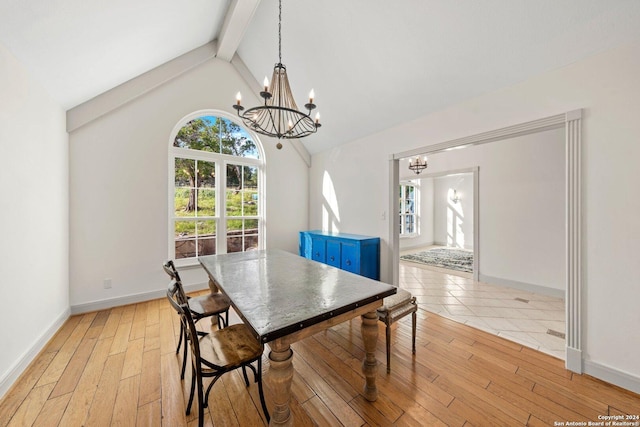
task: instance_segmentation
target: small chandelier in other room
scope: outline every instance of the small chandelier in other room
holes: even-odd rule
[[[266,76],[260,96],[264,99],[264,104],[250,108],[243,112],[244,108],[241,104],[241,95],[239,91],[236,98],[236,104],[232,106],[237,111],[238,115],[249,128],[260,134],[281,139],[291,139],[305,137],[314,133],[321,127],[319,113],[315,114],[315,119],[311,119],[311,111],[316,108],[314,101],[315,94],[313,88],[309,94],[309,101],[305,105],[307,112],[299,111],[291,91],[285,66],[281,62],[281,41],[282,1],[279,0],[279,29],[278,34],[279,48],[279,60],[275,65],[270,84]],[[277,149],[281,148],[282,144],[278,142]]]
[[[409,162],[409,169],[413,171],[417,174],[419,174],[422,170],[426,169],[428,165],[427,161],[427,157],[425,155],[422,159],[418,156],[417,155],[415,159],[410,159]]]

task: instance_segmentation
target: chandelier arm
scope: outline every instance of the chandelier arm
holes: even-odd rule
[[[271,128],[276,130],[278,136],[279,134],[280,136],[280,129],[279,122],[277,125],[272,112],[272,107],[268,107],[266,111],[267,114],[264,116],[268,116],[270,122]]]
[[[302,122],[302,127],[306,127],[303,125],[307,124],[303,122],[303,120],[308,119],[312,119],[307,115],[304,116],[301,116],[295,123],[292,127],[292,129],[294,129]]]

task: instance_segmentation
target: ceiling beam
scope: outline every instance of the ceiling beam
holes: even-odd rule
[[[115,87],[79,105],[72,108],[66,112],[67,132],[71,132],[100,117],[136,99],[210,60],[214,57],[217,50],[216,42],[212,41],[163,64]]]
[[[223,25],[218,38],[218,51],[216,55],[217,58],[230,62],[237,50],[261,0],[232,0],[224,20]]]

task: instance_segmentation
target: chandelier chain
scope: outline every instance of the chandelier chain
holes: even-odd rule
[[[279,59],[279,63],[282,63],[281,54],[281,33],[282,23],[281,25],[282,19],[282,0],[279,0],[279,14],[278,35],[278,41]]]

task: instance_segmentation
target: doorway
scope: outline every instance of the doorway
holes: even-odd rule
[[[567,320],[566,325],[565,364],[567,368],[578,373],[582,373],[582,360],[580,327],[581,323],[581,289],[582,285],[581,264],[581,175],[580,171],[581,151],[581,110],[576,110],[567,113],[549,117],[455,140],[448,141],[405,152],[394,154],[390,160],[390,176],[392,192],[389,203],[392,212],[397,212],[398,189],[400,168],[400,159],[426,154],[432,154],[454,149],[493,142],[554,129],[565,129],[565,167],[566,173],[565,192],[566,196],[564,209],[566,222],[564,252],[566,262],[565,267],[564,288]],[[395,221],[390,221],[390,241],[389,268],[394,284],[398,285],[400,272],[398,226]]]

